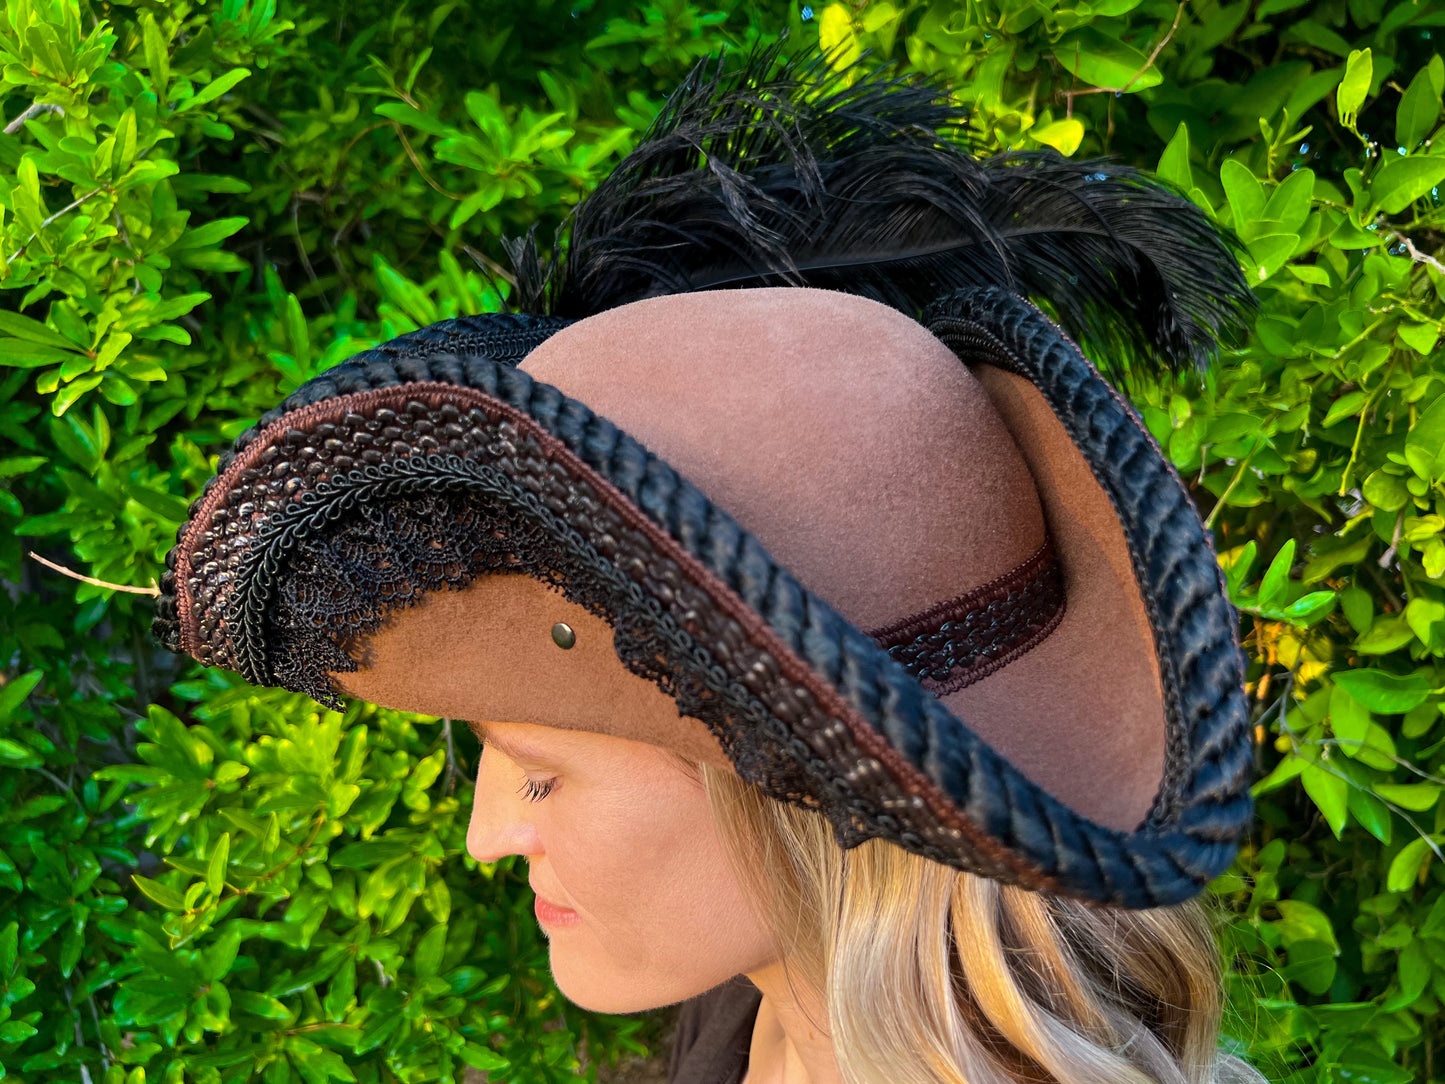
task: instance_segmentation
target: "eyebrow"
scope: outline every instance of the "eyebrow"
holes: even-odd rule
[[[467,725],[484,745],[493,745],[511,760],[551,761],[556,759],[556,755],[538,746],[523,742],[504,740],[496,737],[487,730],[485,723],[478,720],[467,720]]]

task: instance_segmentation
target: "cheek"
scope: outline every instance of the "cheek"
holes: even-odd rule
[[[739,885],[714,830],[703,792],[680,778],[656,787],[638,787],[596,799],[581,817],[569,808],[564,824],[560,805],[544,829],[543,847],[552,877],[569,893],[569,904],[583,914],[595,949],[608,956],[615,971],[667,976],[700,992],[740,972],[758,966],[770,943]],[[560,937],[553,941],[554,953],[566,947]]]

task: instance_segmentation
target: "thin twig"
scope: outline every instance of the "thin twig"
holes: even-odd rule
[[[40,231],[64,215],[72,211],[105,189],[98,188],[77,199],[67,206],[44,220],[40,226]],[[24,253],[29,244],[39,236],[39,229],[22,244],[20,248],[7,259],[7,265],[12,263]]]
[[[1431,774],[1415,765],[1406,759],[1369,745],[1366,739],[1319,738],[1301,742],[1301,744],[1310,744],[1346,746],[1357,749],[1363,747],[1368,747],[1375,753],[1418,775],[1429,784],[1445,787],[1445,779]]]
[[[293,234],[297,250],[304,269],[313,285],[318,282],[318,278],[310,262],[302,241],[299,223],[299,208],[300,198],[299,194],[294,196],[291,202],[291,209],[293,224]]]
[[[103,1068],[107,1070],[111,1067],[112,1061],[101,1030],[101,1025],[93,992],[88,999],[97,1031],[97,1042],[101,1053]]]
[[[1309,763],[1325,772],[1343,780],[1348,785],[1374,798],[1407,822],[1420,838],[1424,839],[1427,845],[1437,858],[1445,863],[1445,854],[1438,845],[1403,808],[1385,798],[1372,788],[1363,786],[1346,774],[1319,760],[1309,761]],[[1306,741],[1292,728],[1281,709],[1280,722],[1283,731],[1289,738],[1296,754],[1300,748],[1306,745],[1338,746],[1342,748],[1347,743],[1339,739],[1313,739]],[[1412,765],[1398,757],[1392,757],[1398,762],[1417,771]],[[1350,744],[1366,744],[1362,742],[1350,742]]]
[[[443,731],[446,747],[446,765],[447,775],[446,792],[449,796],[454,793],[456,782],[459,778],[466,783],[467,777],[463,771],[458,767],[452,729],[452,721],[451,717],[444,717],[443,722]]]
[[[152,587],[146,588],[115,584],[80,574],[53,562],[32,551],[27,551],[29,557],[46,566],[69,577],[93,585],[129,593],[156,596],[160,594],[159,588],[152,577]]]
[[[8,135],[16,133],[28,121],[44,113],[54,113],[64,116],[64,110],[59,104],[35,102],[4,127],[3,132]]]
[[[1153,49],[1142,67],[1121,87],[1096,87],[1079,90],[1068,90],[1060,92],[1067,102],[1066,116],[1072,116],[1073,98],[1080,96],[1102,93],[1122,94],[1128,91],[1153,65],[1158,56],[1171,40],[1178,28],[1188,0],[1181,0],[1172,25],[1169,31]],[[1076,77],[1078,72],[1071,72]]]
[[[1413,261],[1426,264],[1445,274],[1445,265],[1432,255],[1420,252],[1409,237],[1397,232],[1394,236],[1404,245],[1408,254]]]
[[[462,201],[464,197],[451,193],[442,187],[429,176],[412,148],[402,128],[399,123],[393,122],[392,126],[395,130],[409,158],[425,182],[437,192],[454,201]]]
[[[1403,509],[1397,513],[1397,517],[1389,547],[1377,561],[1381,568],[1388,569],[1395,556],[1401,536],[1404,515]]]
[[[1205,529],[1211,529],[1218,514],[1225,506],[1227,499],[1242,479],[1245,471],[1253,457],[1260,448],[1260,443],[1256,443],[1240,463],[1235,473],[1211,510],[1204,522]]]

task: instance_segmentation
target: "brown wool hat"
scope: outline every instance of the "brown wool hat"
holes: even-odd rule
[[[512,241],[519,312],[447,320],[367,352],[310,381],[237,441],[196,503],[169,559],[155,630],[167,647],[337,706],[342,693],[403,710],[470,720],[527,722],[643,740],[736,772],[773,797],[821,810],[846,848],[875,836],[955,868],[1100,904],[1145,908],[1187,900],[1229,865],[1250,822],[1251,741],[1236,623],[1209,537],[1184,486],[1130,405],[1026,294],[1046,300],[1072,329],[1118,356],[1199,362],[1241,329],[1252,302],[1225,239],[1193,205],[1123,167],[1034,154],[980,162],[937,136],[953,109],[926,80],[842,79],[815,58],[781,64],[775,48],[734,73],[699,65],[634,152],[573,215],[569,252],[543,271],[535,249]]]

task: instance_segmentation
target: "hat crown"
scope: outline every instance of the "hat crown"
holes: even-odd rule
[[[1045,541],[1044,519],[1029,469],[983,387],[952,351],[916,321],[882,303],[833,290],[775,287],[667,295],[624,305],[563,328],[537,347],[517,368],[585,403],[659,455],[727,511],[780,561],[846,618],[863,628],[880,627],[995,579],[1026,561]]]

